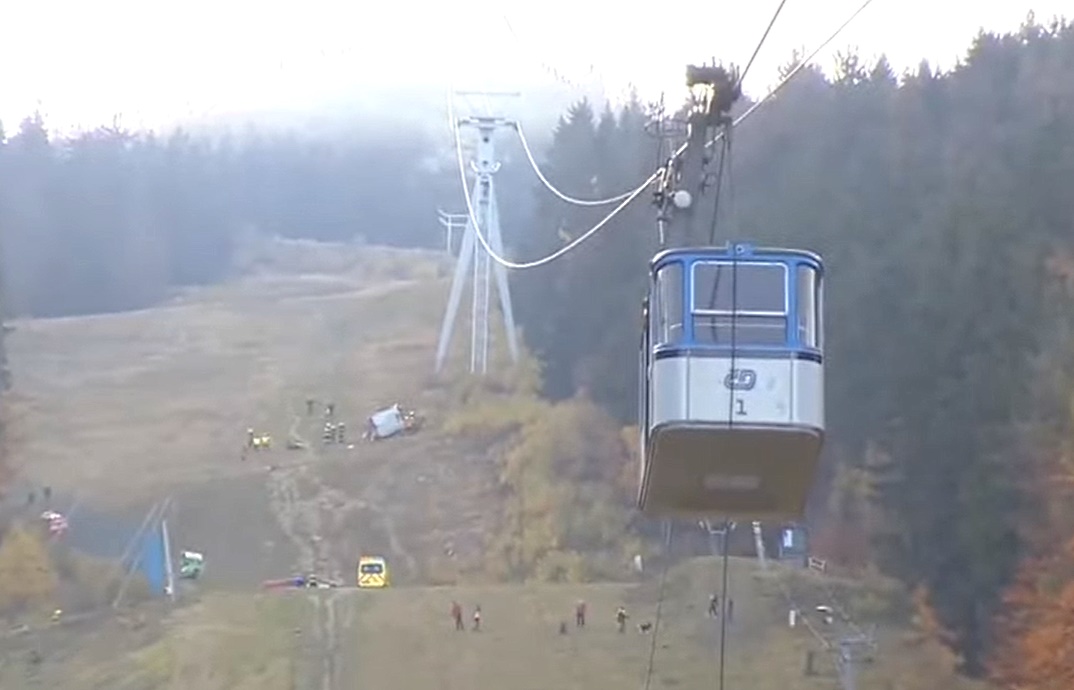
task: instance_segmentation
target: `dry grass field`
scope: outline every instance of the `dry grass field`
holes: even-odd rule
[[[489,521],[495,519],[496,459],[470,450],[439,429],[451,408],[452,385],[432,378],[433,353],[450,279],[437,255],[423,253],[286,242],[262,252],[244,279],[184,293],[160,308],[130,313],[15,322],[8,343],[16,384],[6,409],[11,462],[23,486],[49,486],[71,510],[71,536],[89,544],[105,518],[134,527],[150,504],[171,496],[174,547],[203,551],[209,563],[204,577],[172,610],[158,603],[63,624],[34,626],[29,632],[0,634],[0,688],[145,690],[440,689],[495,690],[562,689],[617,690],[641,685],[653,639],[633,626],[655,618],[657,586],[651,572],[641,584],[481,585],[473,577]],[[880,650],[859,681],[861,690],[978,690],[953,678],[946,658],[899,614],[906,604],[884,588],[853,586],[782,571],[758,573],[756,561],[733,558],[731,578],[736,607],[727,648],[727,687],[757,690],[837,688],[830,656],[806,627],[788,628],[785,589],[809,607],[829,600],[832,587],[857,620],[876,623]],[[673,569],[666,591],[654,660],[653,688],[714,687],[717,673],[715,623],[703,614],[718,577],[716,562],[704,558]],[[312,568],[350,582],[357,557],[366,552],[389,557],[395,586],[384,591],[265,592],[260,582]],[[429,418],[421,433],[376,443],[360,443],[361,422],[372,411],[396,402],[415,407]],[[306,398],[334,402],[355,447],[321,444],[322,407],[307,415]],[[484,609],[484,631],[455,633],[447,614],[452,600]],[[558,633],[578,597],[590,603],[588,628]],[[241,453],[247,427],[272,434],[275,446],[264,452]],[[614,610],[627,605],[632,623],[625,635],[615,632]],[[817,651],[816,676],[803,675],[808,649]],[[309,448],[287,450],[288,435],[301,436]],[[455,357],[465,356],[461,325]]]

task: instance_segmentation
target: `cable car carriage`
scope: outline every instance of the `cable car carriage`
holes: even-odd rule
[[[644,306],[640,395],[641,461],[638,506],[646,515],[671,517],[730,517],[756,520],[801,518],[815,474],[824,434],[824,391],[822,333],[822,259],[809,251],[755,248],[745,243],[728,247],[671,249],[661,252],[651,261],[649,293]]]

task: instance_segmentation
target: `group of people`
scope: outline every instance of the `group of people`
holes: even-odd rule
[[[463,622],[463,610],[461,606],[457,601],[452,601],[451,614],[454,621],[456,631],[461,631],[465,630],[465,626]],[[472,617],[472,630],[476,632],[480,630],[481,616],[481,607],[479,603],[475,608]]]
[[[451,615],[456,631],[465,631],[464,615],[462,606],[457,601],[453,601],[451,605]],[[580,629],[586,627],[587,617],[587,603],[581,599],[576,602],[575,609],[575,626]],[[625,632],[628,616],[625,606],[618,606],[615,617],[619,633]],[[473,610],[471,631],[481,631],[482,610],[479,603]],[[564,620],[560,625],[560,634],[567,634],[568,623]]]
[[[708,611],[708,615],[715,618],[719,616],[720,610],[720,602],[719,595],[714,593],[710,596]],[[728,597],[726,601],[727,611],[726,615],[729,623],[733,619],[734,611],[734,600]]]

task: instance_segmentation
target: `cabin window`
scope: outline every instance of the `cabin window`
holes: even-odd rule
[[[818,273],[817,278],[817,283],[815,295],[815,315],[817,348],[822,349],[824,345],[824,278],[822,273]]]
[[[650,306],[650,316],[652,327],[652,343],[656,345],[677,343],[683,339],[683,268],[681,263],[668,263],[659,269],[656,276],[654,288],[654,297]]]
[[[797,268],[797,294],[798,298],[797,333],[799,339],[803,346],[811,348],[819,348],[819,305],[818,292],[819,286],[817,272],[813,267],[800,264]]]
[[[786,267],[781,264],[762,264],[739,262],[733,265],[729,262],[703,262],[693,266],[693,308],[694,312],[731,313],[733,300],[735,310],[740,314],[786,316]]]
[[[693,267],[693,321],[695,341],[701,344],[731,345],[733,339],[735,345],[783,345],[787,338],[787,271],[784,265],[741,262],[706,262],[697,264]]]

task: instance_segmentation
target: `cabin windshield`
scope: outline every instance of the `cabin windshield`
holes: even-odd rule
[[[781,345],[787,342],[787,268],[782,264],[718,261],[696,263],[693,267],[693,286],[692,314],[695,343],[729,345],[732,341],[732,309],[734,313],[734,341],[736,345]]]
[[[675,262],[664,265],[656,272],[653,288],[653,297],[650,307],[651,341],[653,345],[678,343],[683,339],[683,267],[681,263]]]

